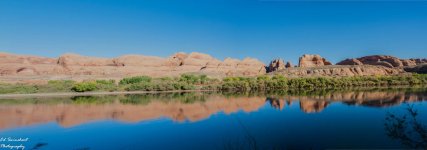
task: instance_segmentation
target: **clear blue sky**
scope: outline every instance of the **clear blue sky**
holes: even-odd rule
[[[139,54],[161,56],[168,56],[179,51],[189,52],[194,51],[207,53],[220,59],[230,56],[237,58],[254,57],[266,62],[278,57],[296,62],[299,56],[305,53],[319,54],[334,62],[350,57],[356,57],[373,54],[383,54],[399,56],[403,58],[420,57],[427,57],[427,2],[416,1],[408,2],[395,2],[377,0],[376,2],[330,2],[318,0],[301,2],[282,0],[150,0],[143,1],[124,0],[0,0],[0,51],[23,54],[28,54],[55,57],[67,52],[78,53],[84,55],[106,57],[114,57],[125,54]]]

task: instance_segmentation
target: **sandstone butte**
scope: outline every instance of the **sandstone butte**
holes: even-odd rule
[[[135,105],[123,104],[117,101],[124,98],[123,95],[118,96],[113,102],[104,104],[92,105],[83,105],[68,103],[62,103],[55,105],[50,103],[46,104],[40,103],[32,105],[22,104],[0,105],[0,114],[7,122],[0,122],[0,129],[5,129],[17,126],[22,126],[57,121],[62,127],[69,127],[95,120],[112,119],[118,120],[124,122],[137,122],[165,117],[178,122],[187,120],[192,121],[202,120],[210,116],[219,112],[224,112],[228,114],[242,110],[245,112],[251,112],[256,111],[265,105],[266,101],[270,103],[272,107],[282,110],[294,103],[299,103],[300,109],[306,113],[314,113],[319,112],[326,108],[329,104],[338,101],[350,105],[359,105],[373,107],[386,107],[400,104],[405,102],[418,101],[427,98],[427,94],[411,94],[403,91],[393,92],[386,92],[380,91],[374,92],[350,91],[348,92],[336,92],[329,93],[323,96],[303,96],[265,97],[227,97],[215,95],[205,95],[207,100],[199,103],[183,103],[169,99],[154,99],[145,105]],[[43,97],[45,102],[50,100]],[[52,97],[54,101],[59,100]]]
[[[313,76],[350,76],[389,75],[393,75],[405,73],[406,71],[411,72],[426,71],[426,67],[427,59],[401,59],[392,56],[376,55],[344,60],[334,65],[329,61],[319,55],[311,55],[305,54],[299,58],[298,66],[293,67],[289,61],[285,64],[282,59],[275,59],[267,66],[262,62],[254,58],[246,58],[242,60],[227,58],[222,61],[206,54],[194,52],[189,54],[183,53],[176,53],[169,57],[165,58],[153,56],[135,55],[126,55],[115,58],[103,58],[83,56],[76,54],[65,54],[57,58],[51,58],[35,56],[19,55],[4,53],[0,53],[0,82],[42,83],[51,80],[60,80],[64,79],[77,81],[95,79],[113,79],[118,80],[125,77],[143,75],[155,77],[172,76],[177,76],[184,73],[206,74],[211,77],[218,78],[229,76],[256,76],[266,74],[280,74],[290,77]]]

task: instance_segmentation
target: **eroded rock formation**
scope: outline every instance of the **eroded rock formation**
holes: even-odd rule
[[[275,59],[266,67],[264,63],[254,58],[246,58],[242,60],[227,58],[223,61],[217,59],[209,55],[201,53],[194,52],[189,54],[183,53],[178,53],[166,58],[152,56],[136,55],[126,55],[114,58],[103,58],[83,56],[76,54],[65,54],[57,58],[50,58],[34,56],[18,55],[4,53],[0,53],[0,82],[44,83],[49,80],[78,80],[76,81],[95,79],[114,79],[118,80],[124,77],[143,75],[155,77],[172,76],[177,76],[184,73],[188,73],[205,74],[211,77],[216,77],[220,78],[228,76],[258,76],[266,73],[275,74],[282,74],[286,76],[293,76],[297,77],[308,76],[356,76],[360,75],[364,76],[379,75],[397,75],[406,71],[411,72],[423,73],[424,67],[419,65],[427,63],[427,59],[401,59],[391,56],[375,55],[343,60],[335,65],[318,55],[310,55],[306,54],[299,58],[299,67],[293,67],[290,62],[285,63],[280,59]]]
[[[412,66],[408,66],[404,68],[405,71],[410,72],[418,73],[423,74],[427,74],[427,64],[419,64],[421,65]]]
[[[397,68],[389,68],[381,66],[363,65],[365,66],[347,66],[331,65],[329,66],[314,67],[308,68],[303,68],[299,67],[293,68],[289,68],[282,70],[270,73],[271,74],[279,74],[283,75],[287,77],[295,77],[308,76],[306,77],[315,76],[363,76],[386,75],[397,75],[405,72],[401,69]]]
[[[208,62],[206,67],[202,67],[199,72],[206,74],[216,76],[214,75],[221,76],[255,76],[265,74],[266,72],[265,64],[264,64],[258,60],[253,58],[246,58],[241,61],[236,59],[228,58],[227,58],[222,62],[215,59]]]
[[[414,66],[419,65],[425,63],[427,63],[427,59],[400,59],[396,57],[392,56],[380,55],[372,55],[370,56],[366,56],[358,58],[348,59],[342,61],[337,63],[337,65],[377,65],[391,68],[395,67]]]
[[[289,68],[293,67],[290,61],[287,61],[286,65],[284,62],[284,60],[280,59],[274,59],[274,60],[270,62],[270,64],[266,67],[267,71],[267,73],[276,71],[281,70],[288,68]]]
[[[337,63],[337,65],[363,65],[363,63],[357,59],[346,59],[342,61]]]
[[[286,61],[288,62],[286,63],[285,68],[292,68],[293,67],[291,62],[290,61]]]
[[[271,72],[284,69],[286,68],[284,61],[281,59],[274,59],[274,60],[270,62],[269,66],[267,68],[267,72]]]
[[[332,65],[332,63],[328,61],[324,58],[323,58],[319,55],[313,55],[305,54],[299,58],[299,67],[316,67],[323,66]]]
[[[115,58],[103,58],[83,56],[76,54],[65,54],[57,58],[51,58],[32,56],[17,55],[5,53],[0,53],[0,76],[4,79],[8,77],[13,78],[20,77],[23,81],[27,78],[33,79],[38,77],[42,80],[48,80],[65,78],[66,79],[72,79],[109,78],[122,78],[127,76],[144,75],[157,77],[166,76],[176,76],[185,73],[202,73],[214,76],[222,77],[227,76],[256,76],[266,73],[265,64],[254,58],[247,58],[240,60],[228,58],[223,61],[214,58],[206,54],[194,52],[189,54],[181,53],[177,53],[167,58],[151,56],[135,55],[126,55]]]

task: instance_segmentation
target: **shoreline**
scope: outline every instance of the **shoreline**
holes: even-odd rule
[[[169,91],[115,91],[111,92],[105,91],[83,92],[68,92],[46,93],[38,93],[16,94],[0,94],[0,100],[10,98],[26,98],[30,97],[31,98],[52,97],[74,96],[92,96],[107,95],[111,95],[132,94],[146,94],[167,93],[177,93],[182,92],[180,93],[195,92],[211,92],[220,91],[221,93],[221,90],[171,90]],[[400,85],[397,85],[393,86],[377,86],[371,87],[361,86],[357,86],[345,88],[343,89],[364,89],[377,88],[381,89],[392,88],[427,88],[427,87],[423,86],[418,86]],[[314,90],[328,89],[333,90],[338,90],[335,88],[319,88]],[[241,91],[234,91],[237,92],[243,92]]]
[[[139,94],[158,93],[169,93],[188,92],[200,92],[217,91],[215,90],[173,90],[171,91],[117,91],[109,92],[105,91],[91,92],[80,92],[82,93],[76,92],[70,92],[50,93],[40,93],[20,94],[0,94],[0,99],[11,98],[31,97],[54,97],[59,96],[57,97],[66,96],[83,96],[102,95],[111,95],[130,94]]]
[[[79,82],[71,81],[51,81],[46,85],[9,85],[5,84],[0,87],[1,92],[0,99],[20,97],[38,97],[73,96],[106,95],[133,94],[160,93],[189,92],[217,91],[238,92],[263,91],[270,91],[294,89],[306,90],[321,89],[355,88],[366,87],[386,88],[404,86],[427,86],[427,75],[418,74],[407,76],[373,76],[366,77],[362,76],[358,77],[328,78],[323,77],[311,78],[286,78],[280,75],[276,75],[272,77],[268,76],[250,77],[229,77],[225,78],[221,81],[209,78],[202,75],[183,75],[179,78],[154,78],[143,76],[132,77],[123,79],[118,82],[110,80],[100,80]]]

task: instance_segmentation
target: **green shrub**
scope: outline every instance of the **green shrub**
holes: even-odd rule
[[[168,82],[161,82],[154,84],[154,90],[157,91],[166,91],[175,90],[174,85],[173,87],[172,83]]]
[[[110,85],[115,84],[115,80],[111,79],[109,80],[96,80],[95,82],[98,84]]]
[[[185,82],[191,84],[199,84],[200,82],[200,76],[189,74],[182,74],[179,80],[181,82]]]
[[[220,86],[216,84],[214,84],[210,85],[204,86],[200,89],[203,90],[219,90],[220,88]]]
[[[97,85],[98,86],[96,86],[98,90],[104,91],[108,91],[113,92],[111,91],[116,91],[120,88],[115,84],[115,80],[97,80],[95,81]]]
[[[176,82],[172,84],[175,90],[194,90],[195,88],[195,86],[191,84],[184,82]]]
[[[97,85],[96,82],[79,82],[81,83],[77,83],[73,86],[72,90],[76,92],[83,92],[92,91],[97,89]]]
[[[260,76],[258,76],[257,79],[259,81],[263,81],[270,80],[270,76],[264,75]]]
[[[38,88],[38,92],[44,93],[59,92],[70,92],[72,88],[76,82],[71,80],[51,80],[46,84],[38,85],[34,85]]]
[[[200,75],[199,78],[201,84],[206,84],[209,80],[210,79],[206,76],[208,75]]]
[[[339,77],[335,78],[329,77],[307,77],[286,79],[284,76],[276,75],[270,78],[269,76],[259,76],[255,78],[239,77],[228,77],[224,78],[222,83],[220,89],[226,91],[243,91],[256,90],[260,91],[271,90],[280,90],[292,88],[301,89],[330,88],[344,87],[363,86],[385,86],[406,85],[427,84],[427,75],[420,75],[416,74],[411,76],[406,75],[402,76],[367,76],[345,77]]]
[[[152,78],[147,76],[135,76],[137,77],[122,78],[124,79],[120,80],[119,84],[132,84],[144,82],[151,82]]]
[[[154,90],[154,86],[150,83],[145,82],[141,82],[141,83],[132,84],[128,87],[125,89],[128,91],[152,91]]]
[[[37,86],[32,85],[18,84],[14,85],[10,84],[0,84],[0,94],[20,94],[37,93],[38,91],[38,90]]]
[[[160,79],[160,81],[170,81],[174,80],[170,77],[162,77],[158,79]]]
[[[75,81],[71,80],[50,80],[49,82],[48,80],[48,85],[52,86],[57,85],[64,86],[66,87],[71,86],[75,84]]]

